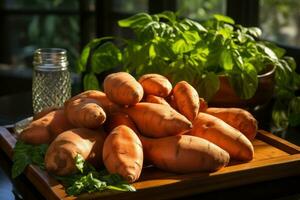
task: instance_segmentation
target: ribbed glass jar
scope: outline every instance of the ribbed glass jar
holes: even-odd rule
[[[39,112],[45,108],[54,107],[61,107],[67,99],[69,99],[71,95],[71,86],[70,73],[68,70],[68,63],[66,51],[65,49],[55,48],[43,48],[41,49],[37,49],[34,54],[33,64],[34,66],[33,75],[32,90],[33,110],[34,114]]]

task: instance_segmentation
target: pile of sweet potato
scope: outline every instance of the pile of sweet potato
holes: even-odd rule
[[[173,87],[167,78],[158,74],[145,74],[138,81],[128,73],[119,72],[108,75],[103,82],[104,92],[92,90],[83,92],[66,101],[63,108],[45,110],[35,116],[34,120],[20,135],[20,139],[31,144],[50,143],[45,158],[45,165],[48,172],[58,175],[68,175],[76,172],[75,159],[77,153],[97,167],[104,164],[109,173],[117,173],[130,183],[139,179],[145,161],[163,170],[179,173],[206,171],[210,172],[215,171],[227,165],[231,159],[248,162],[253,158],[254,150],[250,141],[254,139],[257,129],[257,122],[253,116],[245,110],[237,108],[210,108],[190,84],[184,81],[179,82]]]

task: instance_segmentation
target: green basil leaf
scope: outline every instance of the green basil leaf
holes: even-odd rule
[[[200,75],[201,76],[196,76],[194,85],[198,92],[200,97],[201,97],[208,101],[212,98],[219,89],[220,85],[219,77],[214,73],[212,72],[208,72],[208,73]]]
[[[221,54],[221,61],[220,65],[223,66],[224,70],[227,71],[231,71],[233,69],[233,65],[234,65],[231,52],[227,49],[224,49]]]
[[[79,59],[77,63],[77,70],[78,72],[82,72],[86,70],[87,63],[90,55],[91,50],[102,43],[104,40],[113,39],[113,37],[104,37],[100,38],[97,38],[92,40],[84,47],[82,51]]]
[[[231,18],[230,17],[218,14],[213,15],[213,17],[218,21],[224,22],[230,24],[235,24],[234,20]]]
[[[163,12],[155,15],[158,16],[160,18],[166,19],[167,20],[171,22],[171,23],[175,23],[177,18],[176,14],[174,12],[170,11],[165,11]]]
[[[39,145],[30,145],[18,140],[15,145],[14,150],[13,159],[12,174],[12,178],[16,178],[18,176],[25,170],[26,166],[30,164],[34,164],[42,168],[44,168],[44,157],[46,153],[48,147],[49,146],[45,144]]]
[[[114,68],[121,63],[122,57],[121,51],[120,51],[118,47],[111,42],[106,42],[100,46],[96,49],[94,51],[91,60],[92,58],[91,63],[92,71],[95,73],[99,74],[100,73]]]
[[[148,23],[152,21],[152,17],[149,14],[145,13],[139,13],[135,15],[128,18],[124,19],[118,21],[118,25],[121,27],[129,27],[134,29],[138,29],[143,27]]]
[[[173,52],[176,54],[180,54],[188,52],[192,50],[193,48],[193,46],[188,44],[184,39],[179,39],[173,43],[172,48]]]
[[[83,157],[79,154],[78,153],[75,157],[75,164],[78,170],[82,173],[83,173],[84,165],[85,161]]]
[[[230,83],[233,88],[238,95],[240,97],[243,99],[249,99],[254,96],[255,93],[257,89],[258,84],[258,80],[257,75],[255,68],[252,64],[248,63],[245,63],[242,70],[239,75],[237,72],[236,72],[230,76]]]
[[[99,88],[99,83],[97,77],[96,78],[95,74],[91,73],[87,74],[86,75],[85,73],[83,82],[84,90],[99,90],[100,86]]]
[[[184,24],[185,24],[189,26],[191,28],[189,29],[195,30],[199,32],[207,32],[207,29],[206,28],[196,21],[185,18],[186,19],[184,19],[179,23]]]
[[[259,38],[262,34],[262,32],[260,28],[256,27],[249,27],[248,29],[247,27],[247,32],[252,36],[256,38]]]

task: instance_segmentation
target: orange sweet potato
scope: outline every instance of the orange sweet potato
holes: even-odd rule
[[[248,161],[252,159],[254,152],[253,147],[251,143],[241,132],[234,128],[229,125],[222,120],[209,114],[200,112],[197,116],[193,123],[193,128],[189,134],[203,138],[208,140],[217,145],[229,153],[231,158],[234,159],[244,161]]]
[[[147,95],[145,99],[145,102],[152,103],[161,104],[165,105],[170,106],[168,102],[162,97],[157,96],[153,95]]]
[[[100,129],[96,131],[84,128],[79,128],[66,131],[62,133],[52,142],[47,150],[45,157],[45,164],[46,170],[52,174],[63,176],[72,174],[78,172],[75,163],[75,157],[79,154],[86,160],[91,163],[96,167],[98,167],[103,164],[102,159],[103,146],[106,135],[106,133]]]
[[[65,112],[68,119],[73,125],[75,127],[89,128],[94,129],[98,128],[105,122],[106,118],[106,114],[101,106],[98,105],[100,104],[97,100],[90,98],[79,98],[72,101],[68,102],[65,107]]]
[[[140,133],[146,136],[153,137],[163,137],[167,136],[180,134],[182,132],[191,128],[191,122],[182,115],[167,105],[148,103],[143,102],[131,107],[123,109],[124,112],[129,115],[139,129]]]
[[[116,104],[111,101],[107,98],[106,94],[100,91],[94,90],[88,90],[86,91],[81,93],[71,98],[65,102],[64,106],[65,108],[69,106],[72,102],[78,99],[84,99],[86,98],[95,100],[95,104],[96,103],[103,108],[106,114],[109,115],[114,112],[117,111],[119,111],[120,107]]]
[[[249,140],[253,140],[255,138],[257,131],[258,126],[257,125],[257,121],[250,112],[240,108],[217,108],[211,107],[205,110],[205,112],[218,118],[221,119],[231,126],[237,129],[246,136]]]
[[[175,86],[173,90],[173,95],[178,109],[180,113],[187,117],[190,121],[193,121],[197,115],[200,106],[199,103],[199,96],[197,92],[190,84],[185,81],[179,81]]]
[[[144,90],[145,94],[149,95],[153,95],[163,97],[167,97],[170,93],[172,89],[172,85],[171,84],[167,78],[159,74],[146,74],[142,76],[138,80],[142,86]]]
[[[136,81],[134,77],[132,77],[129,73],[123,72],[116,72],[118,73],[113,73],[107,76],[104,80],[103,87],[104,87],[104,91],[107,96],[111,101],[116,103],[120,105],[134,105],[139,102],[140,102],[143,97],[144,93],[143,89],[140,83]]]
[[[115,173],[119,174],[126,180],[130,183],[136,181],[139,177],[141,173],[143,164],[143,150],[142,145],[140,140],[133,130],[128,127],[129,126],[121,125],[113,129],[110,133],[106,139],[104,143],[103,154],[103,161],[106,168],[110,173]]]
[[[145,158],[150,161],[156,166],[161,169],[177,173],[200,172],[206,171],[210,172],[215,171],[227,165],[230,158],[228,153],[216,145],[204,139],[193,136],[187,135],[177,135],[161,138],[154,138],[152,139],[144,137],[140,137],[143,145],[144,150]]]
[[[49,113],[38,119],[33,121],[20,133],[19,138],[21,140],[27,143],[32,144],[44,144],[49,143],[52,141],[61,133],[72,128],[73,128],[73,126],[67,119],[65,115],[64,110],[56,110]]]

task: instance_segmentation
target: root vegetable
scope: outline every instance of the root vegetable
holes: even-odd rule
[[[199,104],[199,96],[197,92],[190,84],[185,81],[179,81],[175,86],[173,90],[174,99],[176,103],[178,109],[180,113],[187,117],[190,121],[193,121],[197,115],[198,114],[200,105]]]
[[[162,137],[179,134],[184,131],[190,129],[192,125],[190,121],[188,120],[182,115],[173,109],[169,106],[160,104],[147,103],[139,103],[134,106],[128,108],[123,109],[124,112],[129,115],[134,122],[137,126],[140,133],[146,136],[151,137]]]
[[[205,110],[205,112],[218,118],[221,119],[231,126],[237,129],[246,136],[249,140],[253,140],[255,138],[257,131],[258,126],[257,125],[257,121],[250,112],[240,108],[217,108],[211,107]]]
[[[139,177],[141,173],[143,164],[143,150],[142,145],[140,140],[133,130],[128,127],[129,126],[121,125],[113,129],[110,133],[106,139],[104,143],[103,154],[103,161],[106,168],[110,173],[115,173],[119,174],[126,180],[130,183],[136,181]]]
[[[161,104],[165,105],[170,106],[166,100],[162,97],[157,96],[153,95],[147,95],[145,99],[145,102],[152,103]]]
[[[231,158],[238,160],[244,161],[248,161],[252,159],[254,152],[253,147],[251,143],[241,132],[234,128],[229,125],[222,120],[209,114],[200,112],[197,116],[193,123],[193,127],[190,134],[196,136],[206,139],[217,145],[229,153]]]
[[[193,136],[187,135],[177,135],[161,138],[149,139],[151,138],[140,137],[143,145],[145,155],[145,159],[149,160],[156,166],[161,169],[177,173],[200,172],[206,171],[210,172],[215,171],[227,165],[229,161],[229,154],[225,151],[219,147],[212,143],[204,139]]]
[[[138,130],[136,126],[130,117],[126,114],[121,112],[117,112],[117,113],[112,114],[105,123],[105,129],[107,132],[111,132],[112,130],[118,126],[123,125],[124,125],[130,128],[136,133],[138,133]]]
[[[65,106],[65,110],[68,120],[72,123],[74,127],[83,128],[89,128],[94,129],[98,128],[105,122],[106,118],[106,114],[102,108],[97,101],[97,100],[89,98],[79,98],[72,101],[68,102],[67,106]]]
[[[104,91],[107,96],[111,101],[121,105],[134,105],[139,102],[143,97],[144,92],[142,87],[140,83],[136,81],[134,77],[132,77],[129,73],[123,72],[116,72],[118,73],[113,73],[107,76],[104,81],[103,85],[104,89]]]
[[[50,145],[46,153],[45,158],[45,166],[47,171],[53,174],[61,176],[69,175],[77,172],[75,157],[79,154],[87,161],[91,163],[96,167],[100,166],[102,163],[102,156],[103,146],[106,134],[104,131],[100,130],[94,131],[89,129],[83,128],[79,128],[66,131],[60,134]]]
[[[57,110],[49,113],[38,119],[33,121],[20,133],[19,138],[21,140],[27,143],[36,145],[41,144],[45,144],[49,143],[54,140],[57,136],[58,135],[65,131],[70,129],[74,127],[73,126],[67,119],[65,115],[64,110]]]
[[[107,115],[108,115],[117,111],[120,109],[120,106],[112,102],[107,98],[106,94],[100,91],[94,90],[88,90],[86,91],[81,93],[73,97],[67,101],[65,102],[64,107],[67,108],[69,107],[69,104],[73,104],[71,103],[78,99],[84,99],[86,98],[95,100],[95,103],[102,107]]]
[[[167,97],[170,93],[172,89],[172,85],[171,84],[167,78],[159,74],[146,74],[142,76],[138,80],[142,86],[144,90],[145,94],[149,95],[153,95],[163,97]]]

